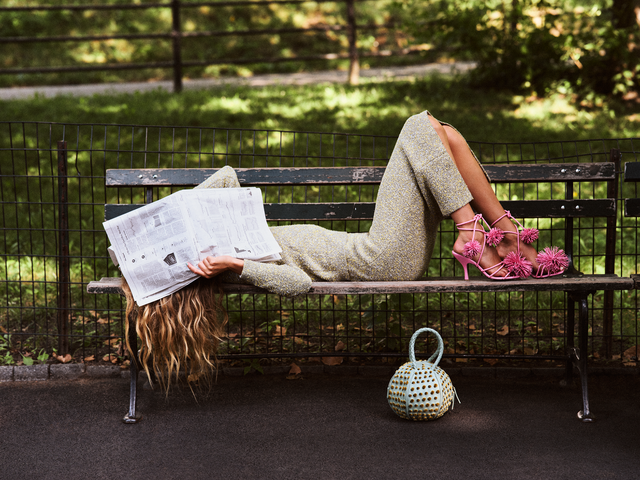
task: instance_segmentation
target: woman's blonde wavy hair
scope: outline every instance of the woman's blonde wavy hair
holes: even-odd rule
[[[227,320],[227,315],[222,303],[223,293],[215,281],[201,278],[168,296],[139,308],[133,299],[129,286],[123,278],[123,291],[127,300],[126,315],[126,334],[127,348],[133,360],[138,357],[151,382],[155,376],[164,392],[168,393],[172,380],[177,380],[183,368],[186,373],[190,388],[197,381],[199,385],[210,384],[217,362],[215,355]],[[139,356],[129,343],[130,319],[136,319],[136,332],[141,341]]]

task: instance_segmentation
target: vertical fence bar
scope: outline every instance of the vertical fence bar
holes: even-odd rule
[[[613,347],[613,327],[614,295],[614,291],[604,291],[603,340],[606,358],[611,358]],[[617,215],[612,217],[607,217],[606,238],[605,269],[605,274],[615,274],[616,246],[616,239]],[[618,200],[619,180],[616,173],[620,170],[621,153],[620,149],[611,149],[610,154],[609,161],[614,163],[616,175],[613,181],[608,182],[607,187],[607,197]]]
[[[172,36],[173,54],[174,92],[178,93],[182,91],[182,73],[181,50],[181,32],[180,9],[180,0],[171,0],[172,20]]]
[[[70,272],[69,239],[68,196],[67,169],[67,141],[58,141],[57,145],[58,167],[58,206],[59,214],[58,277],[57,323],[58,331],[58,354],[63,355],[69,353],[69,345],[68,336],[69,330],[68,326],[70,315]]]
[[[357,85],[359,82],[359,60],[357,46],[357,38],[356,19],[355,4],[354,0],[346,0],[347,22],[348,20],[349,31],[348,35],[350,64],[349,69],[349,85]]]

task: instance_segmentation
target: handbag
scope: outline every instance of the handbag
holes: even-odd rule
[[[400,367],[390,380],[387,391],[387,397],[389,404],[395,413],[402,418],[416,420],[432,420],[440,417],[454,407],[454,396],[460,402],[449,375],[437,366],[442,357],[444,349],[443,340],[437,331],[429,328],[423,328],[416,331],[411,338],[409,348],[409,361]],[[417,336],[424,332],[430,332],[436,335],[438,342],[438,350],[426,361],[416,361],[414,349]]]

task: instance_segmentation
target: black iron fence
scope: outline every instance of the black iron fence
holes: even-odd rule
[[[0,257],[0,363],[47,361],[49,354],[69,354],[77,361],[110,361],[116,363],[123,360],[123,301],[117,296],[86,294],[88,281],[119,274],[106,255],[107,239],[101,224],[106,203],[143,203],[143,189],[105,188],[105,169],[117,168],[333,166],[385,166],[397,137],[303,132],[125,125],[0,122],[0,211],[3,242]],[[227,300],[230,322],[220,350],[221,357],[234,360],[275,357],[319,357],[331,362],[351,357],[387,358],[403,355],[413,330],[426,325],[441,331],[449,354],[469,357],[475,354],[552,354],[564,352],[568,335],[565,314],[568,301],[564,293],[512,292],[514,293],[312,296],[288,299],[272,295],[228,295]],[[639,272],[638,219],[623,217],[621,207],[616,220],[574,219],[574,263],[584,273],[612,272],[625,277]],[[622,162],[639,161],[640,138],[514,144],[469,142],[483,163],[549,163],[570,156],[572,162],[610,162],[611,151],[621,151]],[[590,307],[590,355],[595,358],[634,362],[637,354],[632,349],[640,343],[638,294],[633,291],[593,294]],[[374,201],[376,192],[373,186],[281,187],[264,188],[266,202],[307,201]],[[453,223],[444,221],[427,275],[462,275],[449,253],[455,235]],[[566,196],[549,184],[526,189],[514,184],[495,186],[500,199],[553,198]],[[563,248],[562,218],[537,222],[542,234]],[[605,184],[578,182],[573,191],[581,197],[604,198],[610,195]],[[327,222],[323,226],[350,231],[367,231],[368,221]],[[625,198],[639,198],[637,185],[619,182],[617,199],[620,206]],[[615,243],[607,251],[607,232],[615,232]],[[154,191],[155,199],[172,191],[165,187]]]
[[[108,62],[101,58],[91,58],[69,65],[55,65],[56,60],[66,58],[59,52],[51,59],[54,65],[28,66],[28,55],[17,56],[21,64],[0,68],[0,75],[14,75],[79,72],[101,72],[150,69],[173,69],[174,92],[182,89],[183,72],[185,68],[219,65],[243,65],[247,64],[349,60],[349,80],[353,85],[359,81],[359,57],[384,57],[408,54],[417,51],[409,48],[394,48],[393,42],[389,42],[390,48],[380,48],[377,40],[364,51],[359,51],[358,35],[364,32],[387,39],[395,27],[392,23],[361,22],[370,18],[362,12],[357,13],[355,0],[271,0],[249,1],[245,0],[213,1],[171,0],[163,3],[127,3],[45,6],[43,5],[0,7],[0,16],[15,12],[30,16],[36,12],[64,12],[82,15],[90,12],[113,13],[111,21],[115,25],[119,20],[118,14],[128,10],[141,11],[154,10],[159,18],[163,12],[170,12],[170,22],[166,21],[164,27],[170,26],[170,31],[133,33],[125,33],[126,26],[116,28],[116,33],[47,35],[33,36],[0,36],[0,45],[4,49],[13,47],[19,48],[27,44],[89,44],[98,42],[129,41],[145,40],[144,50],[156,50],[166,57],[162,60],[131,62]],[[225,23],[223,29],[212,31],[195,31],[184,28],[184,11],[190,11],[192,24],[200,9],[212,9],[225,18],[234,18],[229,9],[265,9],[274,5],[330,4],[340,7],[337,12],[343,17],[341,23],[311,22],[308,26],[297,27],[292,24],[279,28],[258,28],[250,22],[248,28],[236,27],[230,22]],[[218,41],[223,38],[233,38],[239,41],[248,37],[254,37],[259,44],[239,49],[226,45],[222,50],[224,56],[203,58],[201,54],[213,40]],[[279,42],[280,36],[298,36],[291,44],[288,54],[276,56],[261,54],[268,44]],[[309,46],[315,43],[339,50],[320,53]],[[188,50],[192,55],[184,59],[184,40],[199,40],[196,44],[190,42]],[[153,42],[170,42],[172,48],[168,49]],[[369,9],[376,0],[358,0],[358,4],[367,2]],[[138,54],[139,58],[152,58],[157,56]],[[55,30],[50,23],[43,31]],[[328,34],[336,38],[327,41]],[[273,13],[266,9],[265,14]]]

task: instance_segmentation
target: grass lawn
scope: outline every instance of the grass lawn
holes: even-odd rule
[[[640,103],[625,105],[604,103],[594,107],[576,105],[568,98],[558,95],[547,98],[526,98],[505,92],[472,89],[464,77],[436,76],[412,81],[376,81],[364,78],[359,86],[332,84],[298,86],[240,87],[228,86],[173,94],[158,90],[153,92],[85,97],[60,96],[52,99],[37,97],[26,100],[0,101],[1,120],[81,123],[194,126],[397,135],[408,116],[427,109],[440,119],[455,125],[469,140],[495,142],[517,142],[637,137],[640,129]]]

